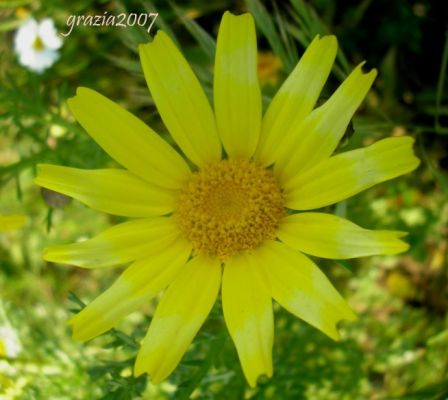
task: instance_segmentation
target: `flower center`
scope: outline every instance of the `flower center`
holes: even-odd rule
[[[176,213],[176,219],[180,228],[186,236],[191,241],[196,252],[216,256],[223,260],[239,252],[255,248],[266,239],[273,238],[280,220],[285,213],[283,196],[279,185],[272,172],[253,162],[240,160],[223,160],[205,166],[199,171],[195,173],[187,185],[180,193]]]
[[[39,51],[45,50],[44,49],[44,45],[42,39],[38,36],[37,35],[34,41],[32,46],[34,50]]]

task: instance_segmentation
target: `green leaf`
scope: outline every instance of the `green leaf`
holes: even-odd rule
[[[169,2],[170,5],[182,23],[189,32],[198,43],[199,45],[210,60],[213,60],[215,55],[216,43],[213,37],[198,24],[197,22],[186,16],[185,12],[173,3],[173,2]]]
[[[303,0],[289,0],[294,10],[291,10],[290,15],[296,20],[298,27],[292,25],[288,25],[288,30],[305,48],[317,34],[323,35],[331,33],[332,30],[324,24],[315,10]],[[339,48],[336,58],[336,62],[333,68],[333,70],[338,79],[342,81],[346,78],[350,70],[350,65],[346,56],[341,48]]]
[[[414,392],[409,393],[402,396],[394,397],[389,397],[388,400],[446,400],[448,397],[448,380],[446,379],[438,383],[426,386]]]
[[[177,46],[180,50],[181,47],[179,42],[176,37],[176,36],[171,28],[169,23],[167,23],[160,13],[159,14],[155,22],[155,25],[167,33]],[[158,12],[158,11],[151,1],[143,0],[141,0],[140,3],[143,7],[144,9],[147,13],[151,13]],[[154,28],[153,26],[153,33],[155,33]]]
[[[176,399],[181,400],[185,400],[189,399],[194,390],[197,388],[202,380],[206,375],[208,371],[213,365],[216,359],[222,350],[224,346],[225,342],[227,338],[227,333],[223,332],[212,340],[210,347],[207,354],[207,358],[203,360],[199,368],[193,376],[186,382],[184,382],[176,395]],[[190,363],[193,361],[191,359]]]
[[[123,345],[135,350],[136,350],[140,347],[138,343],[130,336],[127,335],[122,332],[115,329],[111,329],[108,333],[116,339],[116,340],[108,344],[110,348],[111,343],[116,343],[118,347],[119,346]]]
[[[353,273],[353,268],[352,264],[348,261],[346,260],[334,260],[336,263],[337,264],[341,266],[345,269]]]
[[[259,0],[245,0],[245,3],[248,10],[253,16],[256,22],[256,24],[268,41],[273,51],[281,60],[288,73],[294,68],[295,63],[288,54],[286,50],[282,39],[276,29],[273,19],[264,6]]]
[[[29,4],[33,1],[31,0],[1,0],[0,3],[0,9],[16,8],[22,6]]]
[[[23,21],[21,19],[15,18],[10,18],[0,22],[0,32],[5,32],[16,29],[17,27],[21,25]],[[0,9],[1,7],[1,2],[0,4]]]
[[[80,309],[82,309],[86,307],[86,304],[74,293],[70,291],[68,294],[68,300],[73,303],[74,303],[79,306]],[[79,309],[78,311],[80,311]]]

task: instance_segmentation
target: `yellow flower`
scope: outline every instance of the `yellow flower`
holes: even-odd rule
[[[4,232],[9,231],[20,229],[26,222],[26,220],[25,216],[20,214],[10,215],[6,215],[0,214],[0,232]]]
[[[154,383],[162,381],[174,370],[209,313],[221,289],[224,318],[235,345],[247,380],[253,386],[260,375],[272,376],[273,317],[272,298],[289,311],[334,339],[338,339],[337,323],[343,319],[354,319],[354,313],[320,270],[304,253],[318,257],[340,259],[379,254],[393,254],[405,251],[409,246],[400,240],[403,232],[366,230],[340,217],[318,212],[291,213],[287,210],[305,211],[334,204],[376,184],[414,170],[420,162],[412,153],[413,138],[407,137],[388,138],[361,149],[332,155],[355,111],[367,93],[376,75],[375,69],[364,75],[359,65],[324,105],[313,110],[336,56],[337,44],[335,36],[315,38],[262,117],[261,96],[257,75],[257,52],[254,22],[251,15],[234,16],[228,12],[223,15],[217,42],[214,79],[214,112],[194,72],[166,33],[159,31],[152,42],[140,47],[141,61],[148,86],[164,123],[185,158],[140,120],[106,98],[90,89],[80,88],[68,104],[76,118],[86,130],[124,169],[83,170],[49,165],[39,165],[37,184],[73,197],[94,209],[135,219],[119,224],[85,242],[49,247],[44,254],[45,260],[76,265],[86,268],[101,268],[132,262],[113,285],[71,320],[74,338],[85,341],[105,332],[166,288],[137,357],[134,374],[148,373]]]
[[[257,70],[258,68],[258,76],[262,85],[265,84],[275,85],[278,81],[279,77],[279,73],[281,72],[282,66],[281,60],[275,55],[271,52],[259,52],[258,55]]]

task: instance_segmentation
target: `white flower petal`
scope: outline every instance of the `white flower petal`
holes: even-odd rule
[[[59,49],[62,45],[62,38],[58,34],[55,27],[53,20],[49,18],[45,18],[40,22],[38,30],[38,34],[46,48],[53,49]]]
[[[23,23],[16,32],[14,40],[14,47],[15,51],[19,54],[23,51],[31,49],[34,42],[38,33],[38,25],[36,21],[32,17]]]

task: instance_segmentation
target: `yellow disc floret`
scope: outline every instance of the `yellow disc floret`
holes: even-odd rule
[[[32,45],[33,49],[37,51],[43,51],[45,47],[43,42],[41,38],[38,36],[37,35]]]
[[[208,164],[199,171],[195,173],[184,189],[180,192],[176,213],[176,219],[181,229],[186,236],[191,241],[196,252],[216,256],[223,260],[235,254],[245,250],[254,249],[266,239],[273,238],[276,229],[285,212],[283,196],[279,185],[271,171],[254,162],[230,159]]]

